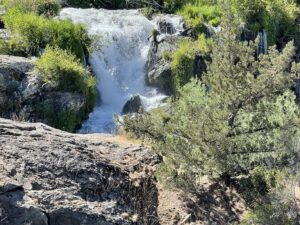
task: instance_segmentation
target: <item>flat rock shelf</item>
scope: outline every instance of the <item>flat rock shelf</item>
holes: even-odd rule
[[[150,152],[143,146],[110,141],[106,137],[99,135],[92,135],[72,134],[60,131],[39,123],[34,124],[15,122],[10,120],[0,119],[0,223],[10,225],[23,225],[27,224],[40,225],[73,225],[144,224],[159,224],[156,211],[158,203],[157,199],[158,195],[153,176],[153,172],[159,161],[158,156]]]

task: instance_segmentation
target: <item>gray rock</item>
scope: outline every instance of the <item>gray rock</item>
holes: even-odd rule
[[[158,31],[161,33],[165,34],[169,34],[171,35],[176,33],[176,29],[174,28],[173,24],[166,19],[164,18],[163,18],[159,20],[157,24],[158,26]]]
[[[77,112],[84,111],[86,101],[83,95],[79,93],[63,92],[59,92],[49,87],[43,83],[41,75],[33,71],[33,61],[22,57],[0,55],[0,116],[6,118],[11,118],[48,123],[48,118],[40,111],[46,110],[45,106],[57,112],[71,110]]]
[[[295,94],[297,98],[297,102],[300,103],[300,80],[297,80],[295,87]]]
[[[156,211],[157,205],[157,189],[154,182],[153,173],[158,162],[159,158],[142,146],[125,144],[108,141],[105,136],[72,134],[66,133],[41,124],[20,123],[0,118],[0,218],[1,224],[18,225],[30,224],[35,225],[109,225],[118,224],[122,225],[133,224],[159,224]]]
[[[142,102],[140,96],[136,95],[136,96],[131,97],[126,103],[123,108],[123,114],[136,113],[138,112],[143,105],[142,106]]]
[[[0,38],[6,41],[10,40],[11,38],[11,34],[8,30],[4,29],[1,29],[5,26],[4,25],[1,21],[0,19]]]
[[[145,69],[146,77],[146,83],[150,86],[157,87],[166,94],[169,95],[173,94],[174,89],[173,86],[173,76],[171,66],[171,60],[167,60],[163,59],[164,52],[167,52],[171,58],[174,53],[179,46],[180,42],[185,40],[194,41],[190,37],[182,36],[166,36],[158,45],[152,42],[148,56]],[[197,77],[201,77],[206,70],[206,66],[205,59],[202,55],[195,55],[194,62],[194,73]]]
[[[148,55],[145,69],[146,75],[146,83],[151,86],[157,87],[167,94],[172,94],[173,87],[172,80],[171,61],[165,61],[162,56],[164,52],[168,52],[171,57],[178,47],[179,43],[188,37],[176,36],[167,36],[158,44],[152,42]]]

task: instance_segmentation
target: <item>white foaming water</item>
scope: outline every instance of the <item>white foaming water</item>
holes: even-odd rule
[[[134,95],[140,95],[145,110],[149,110],[158,106],[166,96],[161,94],[155,88],[146,87],[144,69],[150,45],[148,38],[155,25],[155,19],[152,23],[137,10],[124,10],[84,9],[64,8],[61,12],[59,18],[64,19],[70,18],[73,22],[85,25],[90,36],[97,36],[95,43],[96,50],[91,54],[89,59],[93,72],[97,78],[97,87],[101,97],[101,102],[89,116],[89,119],[83,124],[82,129],[78,132],[87,133],[115,133],[115,126],[113,120],[113,114],[122,114],[122,109],[126,102]],[[172,22],[179,23],[178,17],[174,17]],[[179,27],[181,25],[176,25],[175,28]],[[168,20],[172,20],[171,16]]]

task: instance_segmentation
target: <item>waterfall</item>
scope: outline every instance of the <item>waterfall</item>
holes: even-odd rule
[[[156,20],[150,21],[137,10],[116,10],[94,9],[84,9],[64,8],[61,12],[59,17],[62,19],[70,19],[75,23],[80,23],[86,26],[89,34],[94,40],[94,50],[91,54],[89,60],[91,68],[97,79],[97,88],[101,97],[101,101],[90,115],[88,120],[82,126],[80,132],[87,133],[115,133],[115,126],[113,120],[113,114],[121,115],[123,106],[134,95],[140,95],[145,110],[149,110],[153,108],[158,107],[160,103],[166,96],[160,93],[155,89],[146,86],[144,69],[150,45],[148,38],[157,21]],[[176,19],[167,18],[173,22],[178,23]],[[176,30],[178,25],[175,26]]]
[[[256,55],[264,54],[268,54],[268,47],[267,38],[267,34],[265,30],[261,31],[263,32],[259,32],[259,39],[258,54]]]

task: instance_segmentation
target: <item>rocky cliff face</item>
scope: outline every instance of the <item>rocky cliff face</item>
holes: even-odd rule
[[[69,112],[80,113],[83,109],[85,104],[85,100],[82,94],[78,93],[58,92],[46,86],[42,81],[41,76],[32,71],[33,67],[33,61],[22,57],[0,55],[0,116],[6,118],[17,118],[22,120],[43,122],[55,126],[54,122],[53,122],[55,115],[61,112]]]
[[[156,213],[157,199],[157,192],[152,175],[153,169],[159,160],[157,156],[148,152],[145,147],[104,141],[101,137],[95,137],[65,133],[42,124],[19,123],[4,119],[0,119],[0,223],[12,225],[92,225],[97,224],[101,225],[116,224],[159,224]]]
[[[152,41],[148,55],[146,65],[145,71],[146,75],[146,81],[148,85],[158,88],[166,94],[169,95],[173,94],[174,89],[173,84],[173,75],[171,66],[172,62],[172,57],[174,53],[177,49],[182,41],[187,40],[193,41],[190,37],[178,35],[176,36],[167,36],[162,39],[158,44]],[[194,62],[194,73],[197,77],[201,77],[206,70],[205,58],[201,55],[195,55]],[[165,60],[163,57],[164,54],[168,54],[171,59]]]

